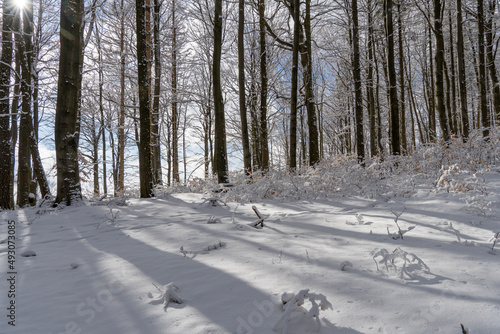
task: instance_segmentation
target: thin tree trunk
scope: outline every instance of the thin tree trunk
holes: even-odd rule
[[[484,37],[484,5],[483,0],[478,0],[477,4],[478,16],[478,55],[479,77],[480,107],[480,111],[482,132],[483,138],[489,138],[490,128],[490,119],[488,111],[487,91],[486,78],[485,50]]]
[[[172,155],[173,181],[179,183],[179,165],[178,142],[179,115],[178,110],[177,80],[177,30],[175,18],[175,8],[174,6],[172,10],[172,55],[171,91],[172,89]],[[175,4],[175,0],[172,0],[173,7]]]
[[[125,42],[125,21],[124,0],[120,0],[120,5],[120,109],[118,125],[119,126],[118,135],[118,152],[117,156],[118,170],[118,186],[115,192],[115,196],[124,196],[124,169],[125,161],[124,163],[125,147],[125,71],[126,65]]]
[[[243,155],[244,169],[247,174],[251,172],[251,155],[248,131],[247,113],[246,106],[245,72],[245,59],[244,36],[245,14],[245,0],[239,0],[238,32],[238,66],[239,102],[241,126],[242,137]]]
[[[387,66],[389,86],[389,98],[390,123],[391,155],[399,155],[401,151],[400,138],[399,106],[396,75],[394,57],[394,37],[392,12],[393,10],[393,4],[392,0],[385,0],[385,11],[386,29],[385,29],[387,44],[386,43],[387,53]]]
[[[265,13],[265,0],[258,0],[259,24],[260,57],[260,76],[261,80],[260,101],[260,131],[261,153],[261,168],[265,173],[269,168],[269,158],[268,137],[267,114],[268,76],[267,78],[267,61],[266,38]]]
[[[435,66],[435,85],[436,107],[440,124],[441,136],[446,143],[450,140],[450,136],[446,111],[444,91],[444,40],[442,26],[442,9],[441,0],[433,0],[434,18],[434,28],[433,28],[435,39],[435,52],[434,56]]]
[[[298,91],[298,72],[300,32],[300,0],[294,0],[293,5],[293,13],[294,25],[293,36],[292,65],[291,90],[291,98],[290,121],[290,169],[292,173],[297,169],[297,113]]]
[[[32,98],[32,56],[33,46],[32,42],[33,26],[33,16],[32,11],[33,5],[32,0],[28,0],[24,9],[19,14],[23,15],[22,24],[22,36],[19,48],[21,56],[21,92],[22,110],[20,120],[18,154],[17,199],[17,205],[20,207],[30,204],[31,189],[31,165],[30,148],[29,117],[31,116]]]
[[[495,63],[496,48],[495,43],[495,29],[493,25],[493,21],[496,13],[496,4],[497,0],[489,0],[489,11],[488,20],[485,27],[486,46],[487,68],[488,68],[492,84],[493,102],[493,108],[496,121],[500,121],[500,85]]]
[[[398,22],[398,45],[399,67],[399,75],[400,97],[399,103],[400,111],[400,125],[401,147],[402,153],[405,154],[408,149],[407,139],[406,122],[406,114],[405,95],[406,97],[405,88],[405,77],[404,73],[405,61],[404,53],[403,36],[403,26],[402,19],[401,2],[397,2]]]
[[[81,73],[83,57],[83,43],[82,28],[84,5],[84,0],[61,0],[61,8],[60,25],[61,29],[60,38],[61,43],[60,52],[58,90],[55,124],[55,142],[57,166],[57,191],[56,204],[64,201],[66,205],[70,205],[82,199],[79,175],[78,152],[79,124],[79,100],[82,80]],[[63,13],[75,13],[70,17]]]
[[[306,58],[302,60],[305,65],[304,77],[305,87],[305,100],[308,120],[307,121],[308,125],[309,143],[309,162],[310,166],[314,166],[320,162],[318,132],[315,105],[313,82],[312,51],[312,39],[311,16],[311,0],[305,0],[306,6],[304,25],[305,35],[305,52],[303,52],[301,56]]]
[[[374,70],[373,66],[374,62],[374,34],[372,13],[373,9],[371,0],[368,0],[367,4],[368,26],[368,43],[367,47],[368,51],[368,62],[367,81],[366,85],[367,95],[367,104],[369,120],[370,134],[370,152],[372,157],[376,156],[378,152],[378,148],[376,144],[376,109],[374,91]]]
[[[161,4],[160,0],[154,0],[154,12],[153,10],[154,24],[153,34],[154,40],[154,60],[155,74],[152,111],[151,123],[152,153],[153,177],[153,181],[155,185],[162,185],[162,176],[160,140],[160,128],[159,124],[160,120],[160,102],[161,80],[161,55],[160,32],[160,16]],[[173,13],[175,12],[175,2],[174,0]],[[174,18],[174,14],[172,14],[172,18]]]
[[[467,89],[466,85],[465,62],[463,43],[464,43],[463,33],[462,4],[462,0],[456,0],[456,9],[457,39],[456,43],[457,49],[457,60],[458,76],[460,105],[461,127],[461,131],[464,142],[468,141],[469,133],[469,120],[467,108],[468,105],[467,100]]]
[[[356,148],[357,158],[358,162],[364,166],[365,155],[364,148],[363,115],[363,103],[361,79],[360,55],[359,48],[359,38],[358,15],[358,7],[357,0],[352,0],[353,33],[353,62],[352,67],[354,84],[355,96],[354,106],[355,110],[355,126]]]
[[[215,123],[214,166],[214,170],[217,175],[218,183],[228,183],[226,139],[226,134],[224,106],[221,83],[221,65],[223,24],[222,15],[222,0],[216,0],[215,3],[214,28],[214,40],[213,63],[213,89],[215,113]]]

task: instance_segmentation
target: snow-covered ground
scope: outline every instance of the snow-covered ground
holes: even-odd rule
[[[500,333],[500,242],[492,250],[494,233],[500,231],[500,172],[494,168],[478,176],[473,190],[469,189],[468,181],[454,182],[462,172],[451,169],[443,173],[436,186],[417,186],[410,196],[396,196],[397,189],[385,196],[333,196],[327,199],[286,201],[266,200],[220,203],[216,207],[204,199],[209,195],[190,193],[174,194],[154,199],[129,199],[127,206],[107,205],[90,205],[59,209],[33,208],[0,213],[1,315],[0,333],[44,334],[75,333],[165,334],[208,333],[315,333],[320,320],[319,333],[462,333],[461,323],[473,333]],[[15,261],[8,264],[9,227],[15,224]],[[264,228],[251,227],[257,219],[253,206],[264,216]],[[15,327],[8,324],[9,306],[15,300]],[[283,306],[282,297],[288,300],[303,289],[302,295]],[[14,287],[15,298],[7,297]],[[323,306],[318,315],[315,306]]]

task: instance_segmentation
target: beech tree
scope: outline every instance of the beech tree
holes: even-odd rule
[[[14,9],[13,0],[4,0],[2,7],[3,14],[2,29],[2,49],[0,65],[0,209],[13,209],[12,202],[12,192],[10,188],[10,179],[12,166],[11,163],[11,149],[10,144],[11,140],[10,121],[10,103],[10,85],[11,69],[13,50],[13,40],[12,36]]]
[[[78,146],[80,126],[79,121],[79,101],[82,81],[83,43],[82,27],[84,4],[84,0],[61,0],[60,27],[60,52],[58,86],[55,125],[55,140],[57,171],[57,193],[55,203],[63,203],[70,205],[82,200],[78,158]]]

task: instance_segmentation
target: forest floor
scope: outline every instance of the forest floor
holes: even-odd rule
[[[169,194],[153,199],[128,199],[125,203],[93,201],[81,206],[54,209],[40,207],[0,212],[1,314],[0,333],[44,334],[69,333],[171,334],[200,333],[335,333],[344,334],[367,333],[462,333],[461,323],[475,334],[500,333],[500,243],[493,247],[495,233],[500,231],[500,169],[489,168],[476,179],[475,191],[450,191],[459,187],[468,187],[468,182],[453,183],[449,177],[452,173],[443,173],[437,182],[417,184],[410,196],[335,196],[325,199],[301,199],[293,201],[261,200],[236,202],[220,199],[213,207],[210,194],[188,193]],[[15,258],[8,259],[9,235],[15,235]],[[264,219],[264,228],[252,227],[257,218],[254,206]]]

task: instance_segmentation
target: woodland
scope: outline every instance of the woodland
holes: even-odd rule
[[[230,184],[233,172],[246,175],[248,182],[278,170],[294,175],[336,159],[352,159],[362,168],[371,163],[408,155],[427,145],[449,146],[453,142],[467,143],[473,134],[487,142],[500,117],[500,89],[497,66],[499,1],[495,0],[184,0],[3,0],[1,16],[2,34],[0,70],[0,209],[12,209],[33,204],[38,199],[69,205],[86,197],[121,196],[134,191],[142,198],[154,197],[160,189],[195,183],[208,178],[219,184]],[[55,152],[55,162],[48,167],[39,147]]]

